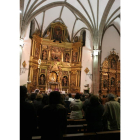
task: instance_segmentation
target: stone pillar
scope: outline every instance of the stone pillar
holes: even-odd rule
[[[100,66],[101,54],[100,50],[95,50],[99,52],[98,53],[97,55],[93,55],[93,60],[92,64],[93,62],[92,69],[92,93],[94,94],[98,94],[99,90],[100,82]],[[95,51],[94,49],[93,53]]]

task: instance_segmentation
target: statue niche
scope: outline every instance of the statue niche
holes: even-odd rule
[[[64,76],[62,80],[62,86],[68,86],[68,80],[67,76]]]
[[[45,75],[43,74],[41,74],[39,80],[39,84],[41,85],[45,85]]]
[[[54,31],[54,41],[53,41],[54,43],[57,39],[59,42],[60,43],[61,43],[62,37],[62,30],[60,26],[55,26]]]
[[[47,60],[47,52],[48,51],[44,50],[42,52],[42,58],[43,60]]]
[[[64,61],[67,62],[69,62],[70,56],[70,54],[69,53],[65,53]]]
[[[57,82],[57,76],[56,72],[52,71],[49,75],[49,82]]]

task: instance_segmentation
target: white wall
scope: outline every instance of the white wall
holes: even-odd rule
[[[101,59],[101,65],[105,59],[109,54],[110,56],[110,51],[114,51],[112,50],[114,47],[116,54],[117,52],[120,59],[121,61],[120,54],[120,37],[118,33],[114,27],[112,25],[110,28],[109,27],[105,33],[102,44],[102,48]]]
[[[90,32],[86,30],[86,46],[82,48],[82,61],[81,76],[81,81],[80,88],[80,92],[84,92],[85,91],[83,90],[88,88],[84,87],[84,85],[89,84],[90,89],[90,93],[91,91],[92,80],[91,80],[89,75],[86,75],[85,71],[83,71],[87,68],[90,70],[88,74],[92,74],[92,58],[91,53],[93,48],[92,45],[93,47],[91,40]]]
[[[25,61],[27,65],[26,64],[26,68],[29,68],[29,61],[30,57],[31,43],[31,39],[29,37],[30,25],[29,25],[24,38],[24,46],[22,50],[21,66],[21,68],[23,68],[22,63]],[[27,84],[28,76],[28,74],[29,70],[26,70],[24,74],[23,72],[20,76],[20,85],[22,85]]]

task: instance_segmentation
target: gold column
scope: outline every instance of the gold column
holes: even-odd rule
[[[32,65],[30,71],[30,77],[32,83],[33,81],[33,70]]]
[[[40,72],[40,68],[38,68],[37,79],[37,87],[39,85],[38,80]]]
[[[61,57],[62,57],[61,60],[63,63],[63,51]]]
[[[32,40],[31,52],[31,56],[33,56],[33,50],[34,44],[34,40]]]
[[[39,59],[41,59],[42,49],[42,45],[40,45],[40,52]]]
[[[77,49],[79,50],[78,53],[78,62],[80,62],[80,47]]]
[[[50,49],[49,51],[48,60],[50,60]]]
[[[70,63],[72,63],[72,48],[71,51]]]
[[[69,92],[70,90],[70,79],[71,71],[69,71]]]
[[[79,62],[81,62],[81,54],[82,50],[81,52],[82,47],[78,47],[80,48],[80,57]]]
[[[77,72],[78,74],[77,73],[78,76],[78,85],[77,85],[79,88],[79,71]]]
[[[78,78],[77,74],[78,75],[76,71],[76,87],[77,85],[77,78],[78,80],[77,76]]]
[[[36,41],[34,41],[34,55],[35,57],[35,53],[36,45]]]

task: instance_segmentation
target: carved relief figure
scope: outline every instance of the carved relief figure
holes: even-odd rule
[[[54,64],[52,68],[53,71],[57,71],[58,69],[57,62],[54,62]]]
[[[47,52],[48,51],[44,50],[42,52],[42,58],[43,60],[47,60]]]
[[[77,52],[73,52],[72,62],[77,62],[77,57],[78,53]]]
[[[68,84],[68,80],[67,76],[64,76],[62,80],[62,86],[67,86]]]
[[[70,59],[69,53],[66,53],[65,56],[65,62],[69,62],[69,57]]]
[[[51,52],[51,59],[56,61],[60,61],[61,59],[61,49],[56,47],[52,47]]]

